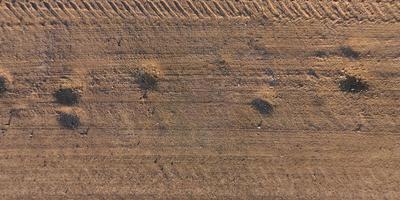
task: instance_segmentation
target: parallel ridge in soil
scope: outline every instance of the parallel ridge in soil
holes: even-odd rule
[[[95,21],[99,23],[109,21],[151,18],[160,19],[205,19],[238,18],[261,18],[267,21],[328,20],[333,22],[348,21],[358,22],[363,21],[377,22],[378,21],[391,23],[400,21],[399,6],[397,1],[380,1],[376,0],[366,1],[361,0],[343,1],[319,0],[287,0],[283,1],[277,0],[256,1],[240,0],[230,1],[218,0],[207,1],[183,0],[168,1],[162,0],[138,0],[132,1],[108,0],[64,1],[41,1],[37,0],[25,1],[19,1],[5,0],[0,2],[0,12],[5,14],[0,19],[0,23],[11,25],[14,24],[33,24],[37,23],[44,24],[62,24],[67,25],[71,21],[84,21],[91,24]]]

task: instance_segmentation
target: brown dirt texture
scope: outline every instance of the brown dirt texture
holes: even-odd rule
[[[395,0],[25,0],[0,0],[0,199],[362,199],[400,199],[400,2]]]

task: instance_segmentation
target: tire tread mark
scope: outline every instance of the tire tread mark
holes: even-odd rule
[[[364,6],[366,9],[367,10],[368,10],[371,15],[372,19],[371,17],[371,21],[375,21],[373,22],[381,20],[380,18],[377,18],[378,15],[376,10],[375,10],[373,5],[369,2],[368,2],[364,4]]]
[[[194,13],[196,15],[198,16],[196,17],[203,18],[202,14],[198,11],[196,7],[192,2],[191,0],[188,0],[187,3],[189,7]]]
[[[351,4],[347,2],[343,2],[342,7],[345,7],[346,10],[348,10],[350,17],[351,18],[353,18],[361,21],[362,18],[361,18],[360,14],[356,11],[352,5],[353,4]]]
[[[67,17],[71,19],[73,17],[71,13],[65,8],[64,4],[60,3],[62,2],[57,1],[56,4],[59,9],[63,12],[64,12],[64,13]]]
[[[282,1],[278,1],[279,5],[280,3],[280,8],[282,12],[283,13],[287,14],[285,15],[292,19],[295,19],[296,17],[294,13],[292,13],[292,11],[288,8],[287,4]]]
[[[112,1],[108,1],[108,3],[114,12],[119,16],[124,19],[126,19],[126,16],[121,12],[116,4]]]
[[[301,18],[301,15],[299,11],[295,8],[293,3],[291,1],[288,3],[286,3],[287,7],[294,15],[296,19],[299,18]]]
[[[245,3],[242,2],[239,4],[240,8],[239,10],[242,12],[238,12],[241,14],[239,15],[237,16],[249,17],[251,14],[251,12],[249,12],[248,8],[247,8]]]
[[[113,17],[114,16],[110,16],[111,13],[106,10],[106,9],[100,2],[96,1],[96,3],[95,1],[96,5],[100,10],[100,12],[101,10],[103,14],[104,12],[104,14],[107,18],[111,20]]]
[[[22,22],[50,24],[45,22],[46,20],[57,21],[88,19],[93,22],[106,19],[118,20],[137,17],[156,18],[223,18],[227,19],[245,17],[262,17],[266,19],[275,21],[300,20],[327,20],[337,23],[341,21],[360,22],[365,21],[389,23],[395,23],[400,21],[400,3],[391,1],[363,1],[359,0],[349,1],[309,0],[219,0],[204,1],[184,0],[134,0],[130,1],[122,0],[70,0],[66,1],[62,0],[50,1],[35,0],[14,2],[13,0],[4,0],[0,4],[0,21],[11,22]]]
[[[367,20],[369,20],[369,17],[368,12],[361,7],[359,3],[349,3],[349,6],[353,7],[355,11],[356,10],[358,13],[358,19],[360,19],[360,21]]]
[[[213,11],[211,9],[205,2],[201,1],[201,4],[205,11],[208,15],[208,16],[212,18],[216,18],[217,17]]]
[[[329,19],[335,21],[337,19],[329,9],[324,5],[320,2],[318,2],[319,5],[322,10]]]
[[[313,18],[310,16],[312,16],[312,12],[307,5],[307,3],[306,5],[303,1],[303,3],[300,3],[300,6],[305,13],[306,13],[309,18]]]
[[[222,6],[226,13],[228,17],[235,17],[237,16],[232,10],[229,6],[226,1],[221,1],[220,4]]]
[[[372,22],[375,21],[375,17],[373,12],[370,10],[369,6],[365,6],[368,5],[368,4],[363,3],[359,3],[359,5],[362,11],[366,13],[367,17],[368,20]]]
[[[391,13],[392,13],[393,16],[395,21],[399,22],[400,20],[400,15],[396,14],[396,13],[391,6],[390,6],[386,4],[385,3],[386,10]]]
[[[45,1],[43,1],[43,3],[46,8],[49,12],[50,13],[56,18],[57,18],[57,19],[62,21],[63,20],[61,16],[57,13],[49,3]]]
[[[18,2],[18,4],[25,13],[32,19],[35,17],[28,9],[25,5],[26,4],[24,4],[20,2]]]
[[[178,18],[186,18],[187,16],[187,14],[182,6],[178,3],[176,4],[175,2],[177,1],[170,1],[166,0],[168,1],[163,0],[167,3],[166,4]]]
[[[69,1],[69,4],[78,15],[79,16],[84,19],[87,17],[81,12],[81,11],[77,4],[76,5],[73,1]]]
[[[310,14],[311,12],[313,17],[314,16],[316,18],[322,20],[320,19],[324,19],[323,18],[321,15],[309,1],[306,1],[306,5],[308,8],[309,10],[310,8]]]
[[[267,7],[273,16],[277,18],[280,18],[280,15],[277,10],[274,6],[272,2],[270,1],[272,0],[267,0],[266,3],[267,3]]]
[[[394,2],[393,8],[395,5],[397,8],[397,13],[400,14],[400,2]]]
[[[100,16],[92,6],[88,3],[82,0],[82,2],[84,6],[93,17],[100,17]]]
[[[253,11],[253,15],[257,17],[263,17],[261,16],[265,15],[265,11],[264,7],[263,7],[261,2],[257,0],[253,0],[255,1],[249,2],[249,6],[251,7]]]
[[[5,4],[6,6],[9,10],[14,16],[15,17],[20,21],[23,21],[23,17],[18,13],[10,3],[6,2]]]
[[[148,17],[150,16],[150,15],[145,8],[144,5],[143,5],[138,1],[134,0],[135,4],[138,8],[143,14],[144,15]]]
[[[175,1],[173,1],[175,6],[179,11],[180,12],[181,12],[183,16],[188,17],[189,17],[189,14],[187,12],[179,2]]]
[[[4,12],[6,11],[3,11],[3,8],[0,8],[0,23],[3,25],[6,23],[10,22],[11,20],[9,16]]]
[[[253,2],[247,2],[243,5],[245,10],[249,16],[249,17],[253,17],[257,15],[258,11],[257,13],[257,10],[254,5]]]
[[[226,17],[227,15],[225,11],[223,9],[219,4],[218,2],[214,1],[212,1],[214,5],[218,11],[219,15],[223,17]]]
[[[23,9],[22,8],[19,4],[18,5],[16,1],[15,3],[14,3],[11,5],[12,7],[18,15],[20,15],[24,21],[27,21],[28,20],[33,18],[30,18],[30,14],[28,13]]]
[[[303,18],[307,19],[311,18],[310,17],[307,13],[304,8],[302,8],[300,4],[298,2],[294,1],[292,1],[292,2],[294,6],[299,12],[302,16]]]
[[[172,9],[165,1],[161,0],[160,1],[160,3],[163,8],[173,17],[178,17],[180,16],[176,14]]]
[[[380,7],[377,2],[370,2],[371,7],[373,8],[377,16],[379,16],[378,18],[385,22],[389,21],[390,19],[390,17],[388,17],[387,12],[385,15],[380,8]]]
[[[127,10],[125,6],[126,5],[123,5],[122,1],[123,0],[114,2],[114,4],[119,12],[126,18],[129,18],[131,15],[130,11]]]
[[[132,16],[137,17],[137,15],[133,9],[132,7],[131,9],[131,7],[127,2],[123,1],[121,1],[122,4],[125,8]]]
[[[155,14],[157,15],[161,18],[164,18],[164,15],[163,14],[156,6],[152,1],[146,1],[146,4],[149,5],[153,12],[157,13]]]
[[[160,2],[160,0],[152,3],[155,5],[155,6],[160,12],[163,16],[169,18],[173,17],[169,12],[165,10],[165,9]]]
[[[38,5],[36,3],[32,2],[30,2],[31,7],[36,11],[39,15],[40,16],[45,20],[48,20],[48,18],[46,14],[42,12]]]
[[[231,13],[235,16],[237,16],[239,12],[235,6],[228,0],[225,1],[227,5],[231,11]]]
[[[346,19],[348,19],[348,17],[345,12],[341,9],[337,3],[338,2],[332,2],[332,9],[334,12],[335,10],[338,17],[339,15],[339,18]]]
[[[256,12],[261,13],[262,13],[263,10],[262,9],[258,3],[256,2],[258,1],[254,1],[252,2],[254,7],[255,7],[256,11]]]

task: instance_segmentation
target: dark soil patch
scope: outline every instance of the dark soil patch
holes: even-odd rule
[[[274,71],[270,68],[266,68],[265,73],[267,76],[275,77],[275,75]]]
[[[5,93],[7,90],[7,83],[6,78],[5,78],[1,76],[0,77],[0,94]]]
[[[344,92],[357,93],[361,92],[366,91],[369,89],[369,85],[365,82],[359,78],[352,76],[346,75],[346,78],[342,80],[339,82],[339,86],[340,90]]]
[[[312,76],[316,77],[314,78],[319,78],[318,74],[316,73],[314,69],[308,69],[307,71],[307,75]]]
[[[143,90],[147,91],[150,90],[156,90],[158,86],[158,77],[155,75],[151,73],[147,72],[143,70],[139,70],[134,73],[135,81],[139,86],[140,89]]]
[[[358,59],[360,57],[360,53],[354,50],[350,47],[346,46],[343,46],[339,48],[339,50],[342,55],[342,56],[353,59]]]
[[[314,52],[314,56],[316,57],[323,58],[329,57],[329,52],[319,50],[319,51]]]
[[[252,100],[251,105],[253,108],[257,110],[260,114],[267,115],[272,114],[274,109],[273,108],[272,104],[262,99],[258,98],[255,98],[257,99]]]
[[[79,103],[80,96],[79,91],[76,90],[71,88],[63,88],[65,89],[60,89],[54,93],[54,97],[55,97],[58,103],[65,105],[70,105],[68,106],[74,105]]]
[[[63,113],[60,113],[58,118],[59,124],[65,128],[71,129],[75,129],[79,127],[81,125],[80,120],[80,119],[77,115],[68,113],[61,112]]]

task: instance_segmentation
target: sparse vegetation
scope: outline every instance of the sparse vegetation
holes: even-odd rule
[[[339,82],[339,86],[340,90],[344,92],[357,93],[361,92],[366,91],[369,89],[369,85],[365,82],[359,78],[353,76],[347,75],[345,76],[347,77]]]
[[[314,52],[314,56],[321,58],[324,58],[329,56],[329,52],[319,50],[319,51]]]
[[[80,119],[77,115],[68,113],[66,113],[63,112],[59,114],[58,120],[60,125],[65,128],[71,129],[75,129],[79,127],[81,123],[80,124]]]
[[[64,89],[60,89],[54,93],[54,97],[55,97],[58,103],[69,106],[74,105],[79,103],[80,96],[79,91],[71,88],[62,88]]]
[[[262,99],[258,98],[257,98],[253,100],[252,99],[251,106],[261,114],[266,115],[272,114],[274,109],[273,108],[272,104]]]
[[[142,70],[139,70],[135,71],[134,75],[135,81],[139,86],[139,88],[146,91],[151,90],[156,90],[158,86],[158,77],[155,75],[151,73],[145,71],[141,69]]]
[[[0,76],[0,94],[5,93],[7,90],[7,83],[6,78],[5,78],[2,76]]]
[[[339,50],[342,55],[342,56],[353,59],[358,59],[360,57],[360,53],[354,50],[350,47],[346,46],[343,46],[339,48]]]
[[[278,83],[278,81],[273,70],[270,68],[266,68],[265,72],[264,72],[269,78],[269,80],[267,81],[270,86],[276,86]]]
[[[274,72],[271,68],[268,68],[265,70],[265,74],[268,76],[275,77],[275,73]]]
[[[315,70],[313,69],[308,69],[307,71],[307,75],[315,77],[315,78],[319,78],[319,77]]]

